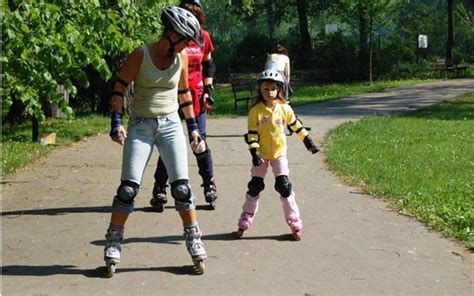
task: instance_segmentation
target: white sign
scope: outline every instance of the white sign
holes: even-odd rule
[[[426,35],[418,35],[418,48],[427,48],[428,46],[428,36]]]
[[[325,34],[327,35],[337,32],[337,24],[326,24],[325,27]]]

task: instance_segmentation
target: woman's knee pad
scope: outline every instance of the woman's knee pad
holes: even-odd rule
[[[191,203],[192,192],[187,179],[182,179],[174,181],[170,184],[171,188],[171,194],[174,199],[180,202],[187,203]]]
[[[281,176],[277,176],[275,182],[275,190],[280,193],[282,197],[286,198],[290,196],[292,191],[292,185],[288,178],[288,176],[284,175],[279,175]]]
[[[130,181],[122,181],[118,189],[117,190],[117,199],[123,203],[126,204],[132,204],[135,198],[138,194],[139,189],[139,185],[137,183]]]
[[[264,188],[265,187],[263,178],[259,177],[252,177],[252,178],[248,184],[248,191],[247,193],[252,196],[257,196]]]

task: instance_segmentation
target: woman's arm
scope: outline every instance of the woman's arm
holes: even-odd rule
[[[111,130],[110,135],[113,141],[121,145],[123,145],[127,136],[126,130],[122,123],[122,112],[124,104],[124,93],[127,86],[134,80],[143,60],[143,50],[141,47],[136,49],[128,56],[119,73],[119,76],[115,82],[110,100],[111,108]]]

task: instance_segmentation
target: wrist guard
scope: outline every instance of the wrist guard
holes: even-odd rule
[[[189,137],[190,137],[190,141],[192,141],[192,139],[191,135],[193,131],[198,131],[198,124],[195,117],[191,117],[186,119],[186,123]]]
[[[251,147],[250,152],[252,156],[252,162],[254,166],[258,166],[262,164],[263,162],[263,161],[257,148],[252,148]]]
[[[206,93],[210,96],[212,96],[212,94],[214,90],[214,88],[212,84],[208,84],[204,86],[204,93]]]
[[[122,127],[122,115],[120,112],[114,111],[112,112],[111,113],[111,128],[110,135],[112,138],[116,138],[120,137],[119,128],[121,125]]]

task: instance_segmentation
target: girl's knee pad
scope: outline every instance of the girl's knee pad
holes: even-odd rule
[[[277,176],[275,181],[275,185],[274,187],[276,191],[280,193],[282,197],[286,198],[290,196],[292,191],[292,185],[290,181],[289,180],[288,176],[284,175],[279,175],[281,176]]]
[[[264,181],[263,178],[259,177],[252,177],[252,178],[248,184],[248,190],[247,194],[251,195],[252,196],[257,196],[265,187]]]

